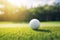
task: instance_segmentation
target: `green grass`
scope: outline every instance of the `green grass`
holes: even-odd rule
[[[41,22],[41,25],[39,29],[40,31],[40,29],[45,30],[50,30],[52,32],[47,32],[37,31],[33,30],[30,28],[28,23],[20,23],[6,22],[0,22],[0,40],[60,40],[60,22]]]

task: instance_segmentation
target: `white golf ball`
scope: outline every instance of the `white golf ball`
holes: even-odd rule
[[[40,21],[37,19],[32,19],[29,24],[32,29],[38,29],[40,25]]]

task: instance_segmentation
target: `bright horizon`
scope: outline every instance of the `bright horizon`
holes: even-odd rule
[[[38,5],[43,6],[46,4],[51,5],[53,5],[54,2],[56,2],[56,0],[7,0],[8,4],[9,2],[8,6],[9,4],[15,6],[13,7],[18,7],[18,8],[23,6],[27,8],[28,9],[32,7],[34,8],[35,7],[40,6]],[[0,4],[0,8],[4,9],[3,8],[5,7],[4,3],[5,5],[4,1],[5,2],[7,1],[4,0],[0,1],[0,2],[4,2],[2,3],[4,4]],[[4,14],[5,13],[0,10],[0,14]]]
[[[59,2],[59,0],[7,0],[7,2],[14,6],[20,7],[23,6],[27,8],[36,7],[40,5],[40,6],[44,6],[45,4],[52,5],[53,5],[54,2]],[[3,7],[5,6],[0,4],[0,8],[5,8]]]
[[[53,3],[57,0],[8,0],[8,2],[12,5],[19,7],[24,6],[28,8],[35,7],[37,7],[39,5],[44,6],[45,4],[52,5],[53,5]]]
[[[51,5],[53,5],[54,2],[60,2],[59,0],[7,0],[9,6],[9,4],[10,4],[14,6],[14,7],[18,7],[18,8],[23,6],[27,8],[28,9],[32,7],[34,8],[35,7],[40,6],[38,5],[43,6],[46,4]],[[2,9],[6,6],[4,4],[0,4],[0,8]],[[4,14],[5,13],[0,10],[0,14]],[[3,3],[7,1],[1,0],[3,1],[0,1],[0,2],[4,2]]]

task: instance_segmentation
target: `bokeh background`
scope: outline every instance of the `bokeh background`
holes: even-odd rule
[[[16,0],[14,1],[14,0],[0,0],[0,21],[13,21],[13,22],[29,22],[32,19],[36,18],[37,19],[41,21],[60,21],[60,1],[59,0],[29,0],[27,1],[25,0],[25,1],[23,0],[22,1],[19,1],[19,0],[16,1]],[[24,2],[23,1],[24,1]]]

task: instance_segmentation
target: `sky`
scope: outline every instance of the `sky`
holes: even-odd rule
[[[53,5],[54,2],[60,2],[60,0],[8,0],[9,3],[15,6],[21,7],[22,6],[26,6],[28,8],[33,7],[37,7],[39,5],[44,6],[45,4],[52,5]],[[4,8],[4,5],[0,5],[0,8]]]
[[[60,0],[8,0],[7,3],[8,1],[11,5],[18,6],[19,7],[24,6],[29,9],[29,8],[33,7],[37,7],[38,5],[43,6],[46,4],[51,5],[53,5],[54,2],[60,2]],[[5,6],[1,4],[0,3],[0,8],[4,8]],[[0,14],[4,14],[4,12],[0,11]],[[6,0],[2,0],[4,1]],[[0,1],[1,3],[1,0]]]
[[[37,7],[39,4],[40,6],[44,6],[45,4],[48,4],[48,5],[53,5],[54,2],[60,2],[60,0],[17,0],[17,1],[16,0],[13,0],[13,1],[12,0],[7,0],[12,3],[10,3],[14,5],[15,4],[16,6],[26,6],[27,8],[30,8],[30,7]],[[12,1],[12,2],[11,1]],[[13,3],[14,2],[14,3]]]

